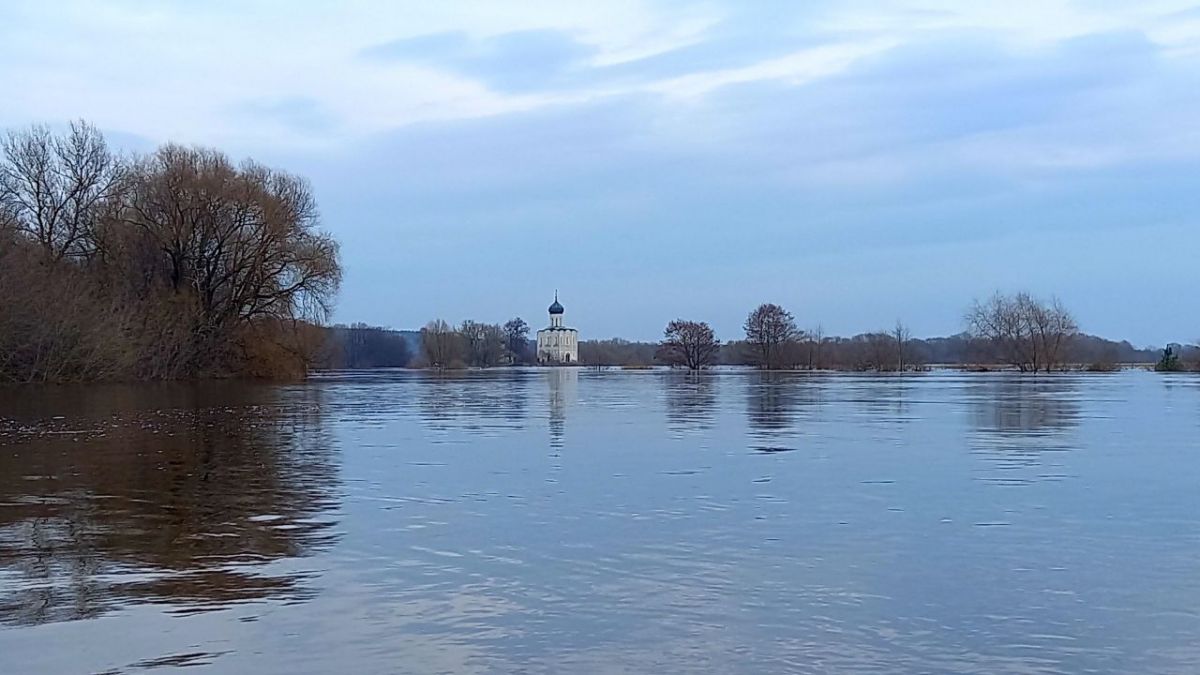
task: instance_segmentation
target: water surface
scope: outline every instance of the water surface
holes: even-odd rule
[[[234,384],[0,388],[0,673],[137,673],[186,665],[194,672],[319,673],[867,672],[880,673],[1200,673],[1200,379],[1149,374],[1030,376],[938,373],[912,376],[577,371],[562,369],[474,373],[445,377],[401,371],[335,373],[298,385]]]

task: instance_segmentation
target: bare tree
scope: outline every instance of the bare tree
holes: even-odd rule
[[[813,340],[816,347],[816,354],[815,365],[817,369],[822,369],[826,367],[826,359],[824,355],[824,350],[826,339],[822,326],[818,325],[814,331]]]
[[[220,152],[167,146],[138,161],[126,161],[110,152],[100,132],[81,121],[60,136],[40,126],[0,137],[0,251],[10,279],[4,284],[11,333],[0,338],[18,345],[38,345],[32,352],[22,348],[7,353],[0,367],[10,379],[170,378],[237,374],[274,376],[303,373],[321,341],[311,324],[326,318],[341,277],[337,244],[319,230],[315,199],[302,179],[249,162],[236,167]],[[60,339],[40,339],[20,326],[57,330]],[[12,288],[25,288],[20,299],[13,298]]]
[[[1078,333],[1078,327],[1073,317],[1056,297],[1047,303],[1023,292],[1008,296],[997,293],[984,302],[976,300],[966,316],[968,331],[972,336],[983,340],[991,347],[996,358],[1017,368],[1022,372],[1049,372],[1063,365],[1066,350],[1072,340]]]
[[[754,362],[762,369],[773,369],[785,366],[787,347],[798,339],[801,335],[791,314],[778,305],[768,303],[761,305],[750,313],[745,322],[746,343],[751,347]]]
[[[1056,296],[1046,303],[1036,301],[1029,304],[1028,309],[1036,346],[1041,355],[1041,360],[1047,373],[1056,368],[1061,368],[1065,362],[1072,342],[1079,331],[1078,326],[1073,316],[1062,304]]]
[[[0,209],[15,228],[37,242],[52,260],[90,257],[96,250],[95,237],[99,221],[113,212],[126,185],[126,168],[124,162],[110,151],[101,133],[88,122],[72,122],[66,136],[55,136],[48,127],[40,126],[8,133],[0,142]]]
[[[463,322],[458,331],[466,352],[468,364],[477,367],[486,368],[498,365],[503,357],[505,348],[505,335],[502,327],[494,324],[485,324],[468,320]]]
[[[994,357],[1016,367],[1023,372],[1036,368],[1037,362],[1033,347],[1032,335],[1026,323],[1022,321],[1018,298],[1005,296],[997,292],[984,302],[975,300],[966,317],[967,329],[972,336],[983,340],[991,347]]]
[[[485,341],[485,324],[466,319],[458,328],[458,333],[461,339],[468,365],[477,366],[482,357],[483,346]]]
[[[814,328],[804,332],[804,345],[806,349],[807,357],[806,369],[811,370],[822,368],[822,343],[824,339],[823,328],[819,324]]]
[[[683,366],[691,370],[699,370],[714,364],[721,345],[708,323],[677,319],[670,322],[664,330],[664,338],[659,351],[662,360],[672,365]]]
[[[505,346],[510,358],[513,363],[521,363],[527,360],[529,348],[529,326],[522,318],[515,317],[504,324],[503,328],[505,335]]]
[[[480,353],[478,363],[480,367],[493,367],[503,364],[506,353],[506,334],[502,326],[498,324],[486,324],[484,332],[483,348]]]
[[[317,228],[319,218],[311,189],[303,179],[250,162],[235,168],[224,154],[213,150],[166,145],[136,166],[137,180],[122,221],[139,229],[166,255],[166,280],[175,291],[194,293],[206,326],[219,326],[230,321],[246,321],[261,317],[324,320],[341,279],[337,243]]]
[[[896,362],[896,345],[891,335],[885,330],[864,335],[867,348],[864,360],[860,361],[859,369],[871,369],[880,372],[891,369]]]
[[[461,361],[462,355],[461,336],[444,320],[438,319],[428,323],[421,331],[421,344],[423,356],[428,366],[442,370],[453,366]]]
[[[905,359],[905,347],[908,341],[911,340],[911,332],[907,326],[898,319],[892,331],[892,336],[895,342],[896,354],[896,371],[903,372],[906,366]]]

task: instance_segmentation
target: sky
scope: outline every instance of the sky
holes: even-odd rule
[[[1200,3],[1163,0],[1050,0],[713,1],[509,2],[4,1],[0,12],[0,129],[87,118],[123,151],[145,152],[166,141],[215,147],[308,177],[321,205],[323,227],[340,241],[345,277],[333,320],[414,329],[431,319],[501,321],[517,315],[539,328],[556,289],[581,338],[655,339],[674,317],[709,321],[722,339],[738,339],[745,315],[762,301],[782,304],[804,326],[846,336],[905,322],[918,337],[958,333],[972,298],[1022,290],[1063,300],[1087,332],[1149,345],[1200,339],[1197,251],[1200,244]]]

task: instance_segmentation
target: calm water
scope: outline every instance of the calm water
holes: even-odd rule
[[[478,373],[449,379],[408,372],[340,373],[295,386],[227,385],[0,389],[0,673],[130,673],[188,665],[193,672],[316,673],[614,673],[735,672],[1006,673],[1200,673],[1200,379],[1139,374],[1043,377],[938,374],[904,377],[553,371]]]

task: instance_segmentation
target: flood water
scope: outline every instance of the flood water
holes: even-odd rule
[[[936,373],[901,377],[751,373],[594,372],[561,369],[473,373],[441,378],[418,372],[334,373],[300,385],[234,384],[0,388],[0,673],[140,673],[186,665],[190,672],[251,673],[1200,673],[1200,378],[1140,373],[1046,376]]]

